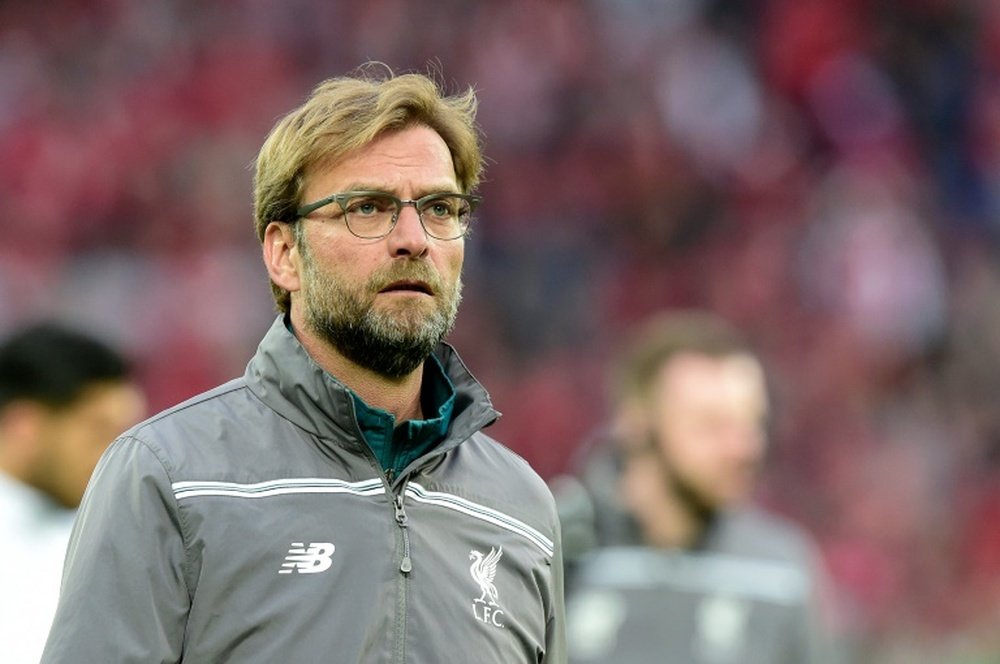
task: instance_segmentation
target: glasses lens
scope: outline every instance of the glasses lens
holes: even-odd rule
[[[377,238],[388,234],[392,229],[397,209],[397,202],[390,196],[371,193],[351,197],[342,202],[346,222],[352,233],[363,238]]]
[[[427,233],[439,239],[454,239],[460,237],[467,231],[471,218],[472,207],[469,200],[461,196],[455,195],[442,195],[421,201],[420,215]]]

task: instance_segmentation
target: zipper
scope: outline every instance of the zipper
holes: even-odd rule
[[[399,566],[401,574],[397,581],[396,612],[394,644],[394,661],[400,664],[406,661],[406,635],[407,591],[409,583],[409,574],[412,569],[412,564],[410,556],[410,543],[408,531],[408,518],[405,512],[403,500],[406,482],[404,481],[398,493],[393,494],[392,502],[394,511],[394,518],[402,536],[403,548],[403,556]]]
[[[412,569],[412,563],[410,555],[410,542],[408,532],[408,518],[405,512],[403,502],[403,491],[401,490],[394,498],[393,502],[396,522],[401,530],[403,541],[403,557],[400,566],[400,571],[404,574],[409,574]]]

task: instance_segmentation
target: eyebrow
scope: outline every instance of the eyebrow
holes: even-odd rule
[[[389,186],[375,184],[368,182],[355,181],[344,187],[340,190],[341,192],[368,191],[384,192],[395,196],[397,195]],[[432,186],[418,190],[419,194],[414,197],[418,199],[425,196],[435,194],[445,194],[462,193],[457,185]]]

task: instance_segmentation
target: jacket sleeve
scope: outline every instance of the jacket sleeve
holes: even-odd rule
[[[564,564],[559,523],[556,518],[555,534],[556,532],[555,549],[552,564],[553,579],[551,608],[546,627],[546,652],[543,660],[544,664],[565,664],[568,660],[564,588]]]
[[[836,588],[818,549],[814,549],[812,561],[813,582],[810,603],[811,660],[823,664],[844,664],[847,660],[846,648]]]
[[[846,649],[841,632],[836,591],[825,567],[820,551],[811,540],[806,540],[803,544],[804,553],[802,566],[809,579],[809,590],[803,610],[799,616],[799,628],[786,661],[795,664],[844,664],[846,660]]]
[[[123,437],[116,441],[104,455],[93,475],[76,520],[67,552],[58,608],[42,659],[43,664],[68,662],[163,663],[180,661],[190,594],[184,577],[185,549],[182,528],[167,469],[151,448],[137,438]]]

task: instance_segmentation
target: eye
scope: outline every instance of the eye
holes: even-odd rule
[[[462,217],[468,213],[468,205],[463,199],[452,196],[445,196],[429,200],[423,207],[423,212],[439,219],[453,219]]]
[[[369,217],[392,212],[394,208],[394,204],[391,198],[375,195],[367,195],[352,198],[345,202],[344,208],[348,214],[357,217]]]

